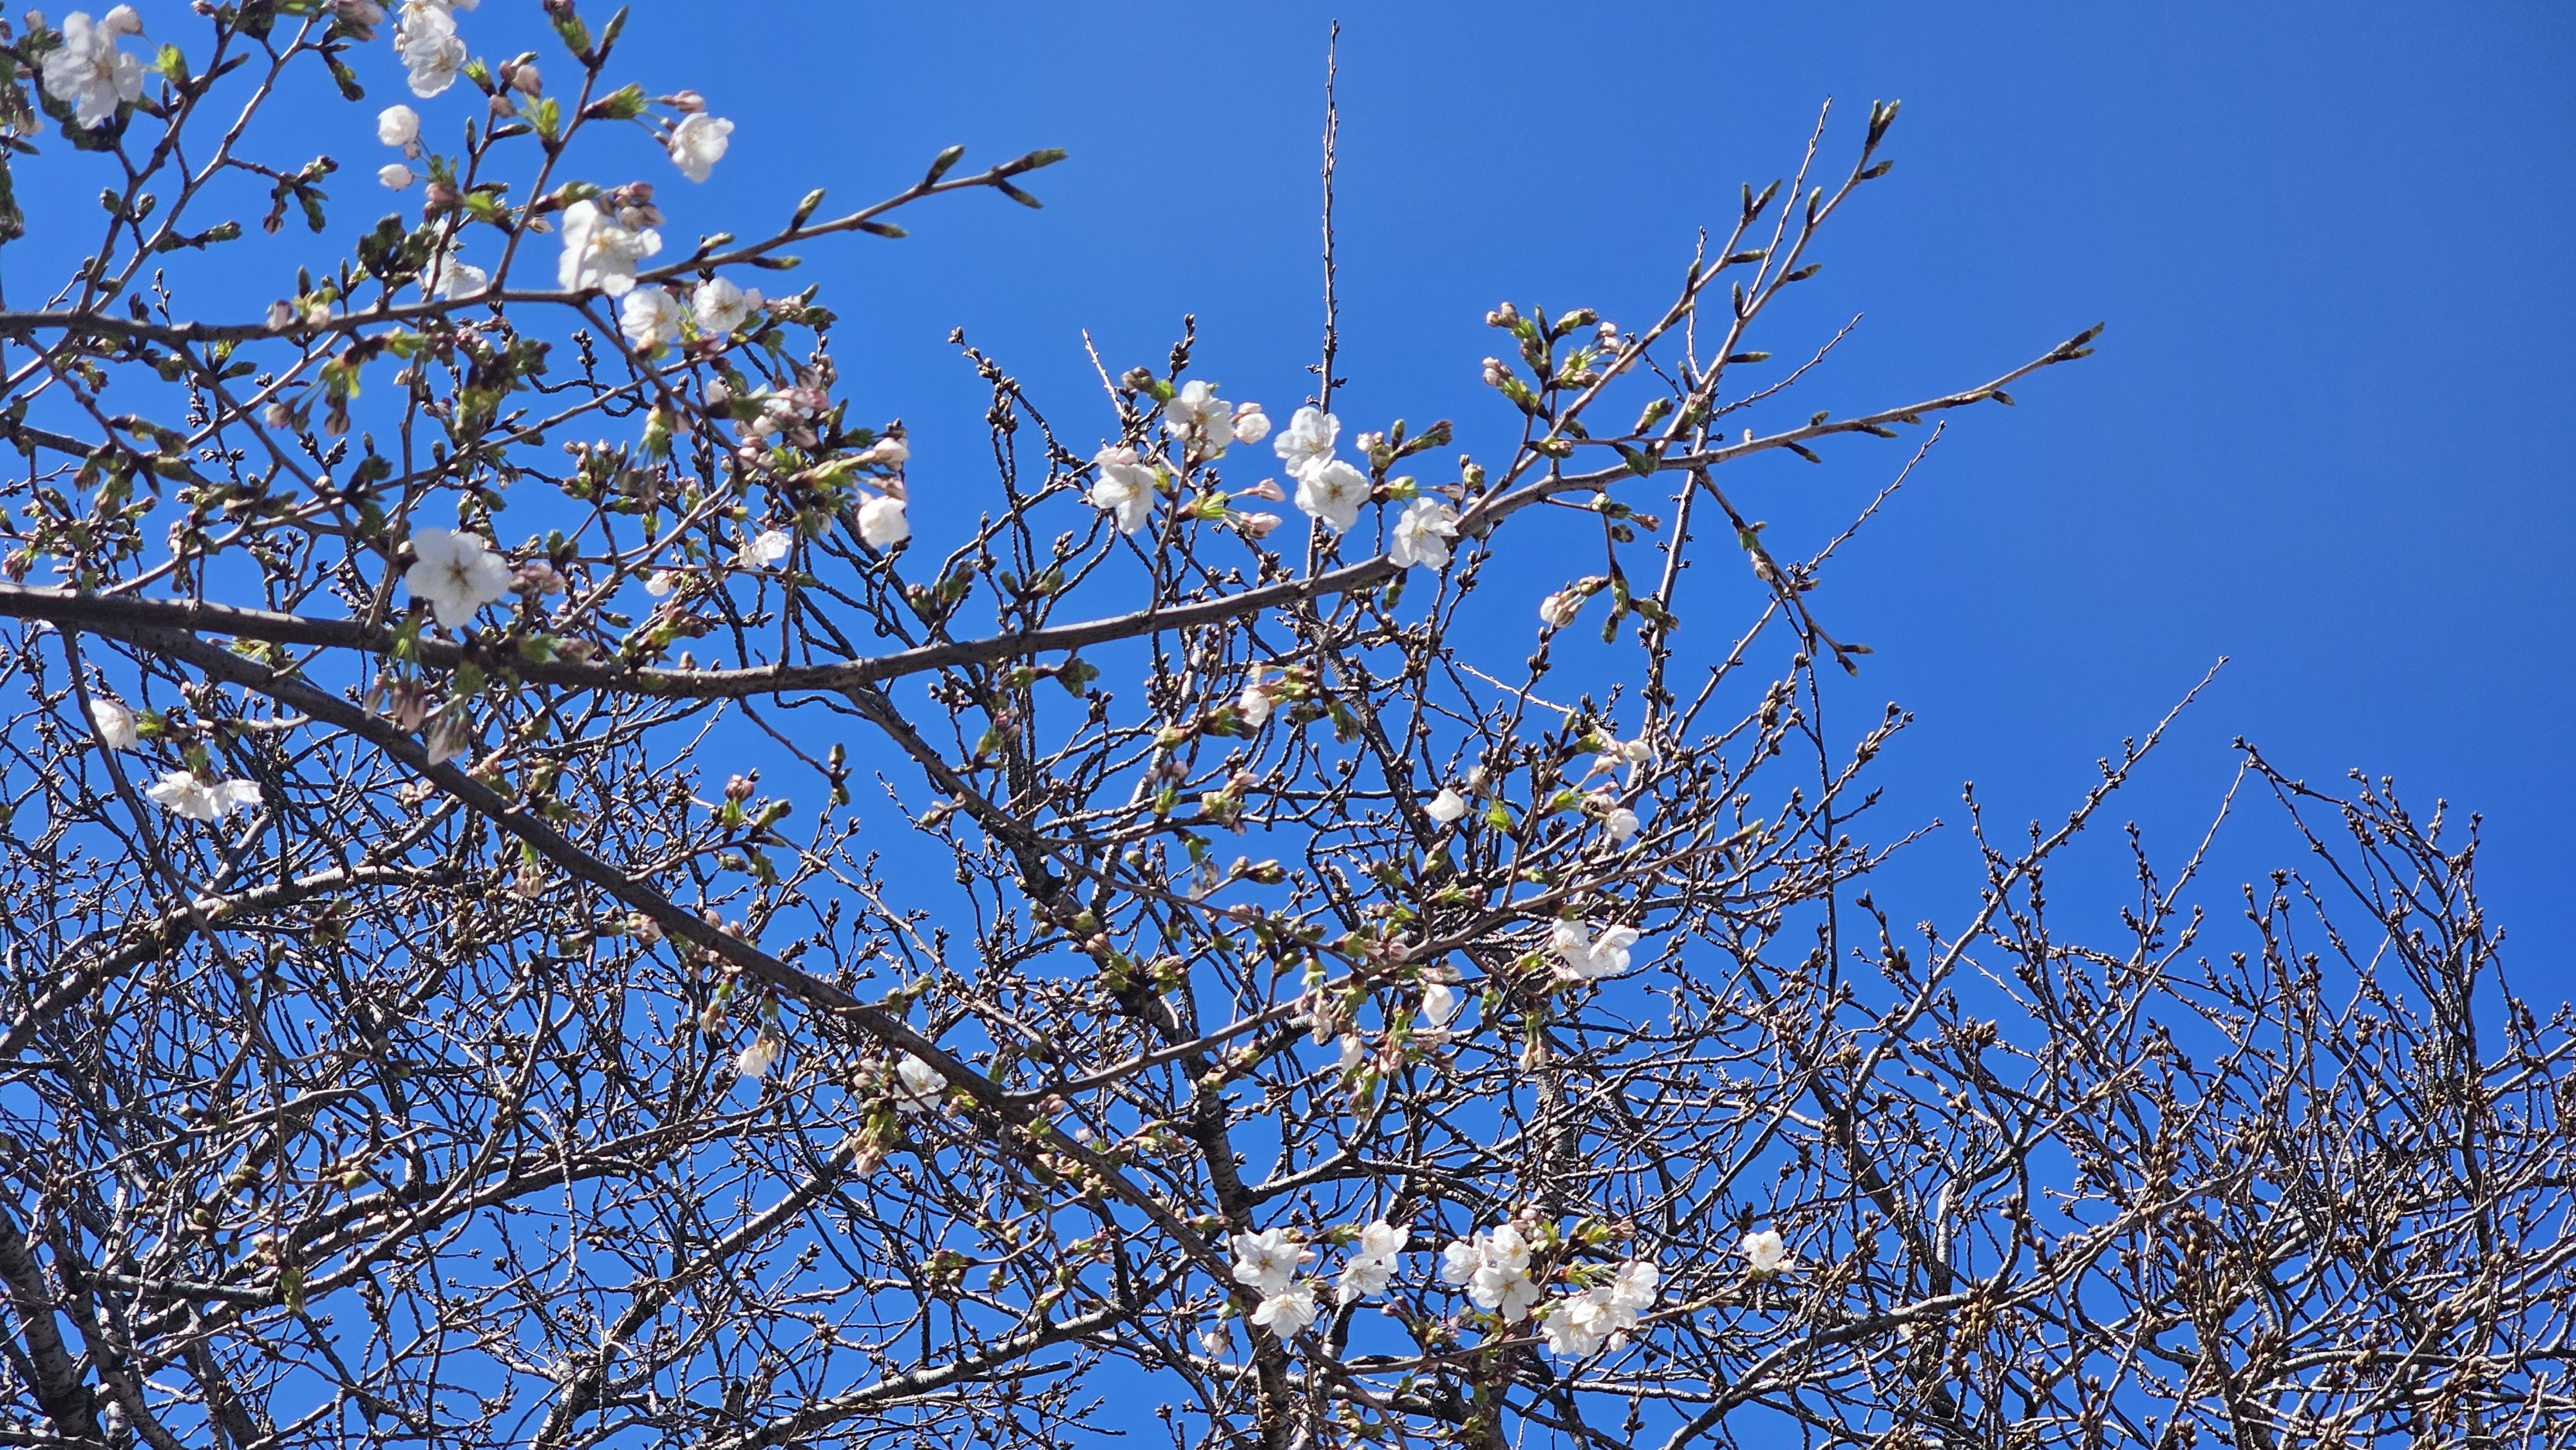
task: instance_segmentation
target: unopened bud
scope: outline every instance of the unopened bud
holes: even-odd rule
[[[693,90],[682,90],[664,98],[666,104],[684,114],[694,114],[704,112],[706,104],[704,98]]]

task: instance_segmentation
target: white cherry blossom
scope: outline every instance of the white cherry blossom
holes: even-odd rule
[[[1292,1240],[1285,1229],[1275,1228],[1258,1232],[1237,1232],[1230,1241],[1234,1261],[1232,1271],[1235,1281],[1270,1297],[1287,1289],[1298,1268],[1313,1258],[1312,1250]]]
[[[704,182],[727,151],[734,122],[700,112],[683,116],[671,133],[669,153],[674,164],[693,182]]]
[[[1541,600],[1538,611],[1542,622],[1552,628],[1561,628],[1571,623],[1579,614],[1585,596],[1573,589],[1549,594]]]
[[[888,496],[880,496],[867,499],[858,509],[858,521],[861,538],[869,547],[881,550],[889,549],[910,538],[905,499]]]
[[[1453,824],[1467,815],[1470,808],[1468,801],[1454,788],[1444,787],[1424,805],[1425,813],[1434,821],[1443,825]]]
[[[1613,847],[1624,847],[1641,831],[1641,821],[1634,810],[1624,807],[1614,807],[1604,816],[1603,825]]]
[[[679,341],[684,311],[681,302],[659,286],[637,289],[627,293],[620,310],[619,329],[633,348],[648,355],[665,346]]]
[[[1100,449],[1093,461],[1098,475],[1087,496],[1096,508],[1112,514],[1121,533],[1133,534],[1147,526],[1155,496],[1157,479],[1154,467],[1140,461],[1135,448],[1119,446]]]
[[[1270,434],[1272,423],[1258,402],[1246,402],[1238,406],[1230,426],[1235,441],[1247,445],[1256,444]]]
[[[1251,1317],[1254,1324],[1266,1327],[1282,1339],[1292,1337],[1312,1324],[1319,1314],[1313,1280],[1298,1282],[1264,1298]]]
[[[1556,954],[1568,974],[1581,979],[1596,979],[1624,973],[1630,967],[1631,949],[1641,937],[1637,928],[1626,926],[1607,927],[1596,939],[1584,922],[1558,921],[1551,932],[1550,950]]]
[[[407,154],[414,154],[420,130],[420,117],[417,111],[407,105],[395,104],[380,111],[377,121],[377,135],[382,144],[406,149]]]
[[[1335,1304],[1346,1305],[1372,1295],[1383,1293],[1390,1285],[1394,1266],[1390,1260],[1361,1256],[1347,1262],[1336,1282]]]
[[[781,529],[769,529],[746,541],[737,552],[737,563],[753,568],[766,568],[775,566],[790,554],[795,536],[789,531]]]
[[[381,186],[393,190],[406,189],[416,178],[411,168],[401,162],[393,162],[380,167],[376,176]]]
[[[1363,1258],[1387,1260],[1402,1252],[1411,1239],[1410,1227],[1393,1225],[1380,1218],[1364,1226],[1353,1246],[1354,1253]]]
[[[259,785],[240,778],[211,782],[184,768],[167,771],[159,781],[145,788],[145,796],[180,818],[210,823],[235,812],[255,808],[262,799]]]
[[[1296,477],[1331,460],[1341,427],[1337,417],[1310,406],[1297,409],[1288,426],[1273,441],[1273,447],[1292,477]]]
[[[901,1114],[915,1114],[938,1107],[949,1085],[946,1077],[917,1055],[907,1053],[897,1062],[895,1104]]]
[[[488,288],[491,279],[485,269],[460,261],[455,246],[443,254],[434,254],[422,280],[425,294],[452,299],[466,299],[479,295]]]
[[[1540,1287],[1528,1276],[1529,1251],[1525,1237],[1512,1225],[1502,1223],[1470,1240],[1452,1242],[1443,1251],[1442,1277],[1448,1284],[1465,1287],[1471,1301],[1480,1307],[1497,1312],[1507,1322],[1518,1322],[1541,1297]]]
[[[1248,724],[1257,729],[1270,717],[1274,704],[1270,690],[1262,680],[1257,666],[1253,677],[1238,697],[1237,708]]]
[[[43,91],[74,109],[76,124],[84,130],[99,127],[114,119],[120,105],[140,101],[145,71],[139,58],[118,48],[119,33],[131,33],[120,20],[134,15],[127,6],[111,11],[105,23],[94,22],[88,13],[74,10],[63,19],[61,46],[45,57],[40,74]]]
[[[138,748],[141,739],[133,713],[121,703],[104,697],[92,697],[89,712],[99,736],[109,749],[117,751],[130,751]]]
[[[1435,568],[1445,567],[1451,559],[1450,541],[1457,533],[1459,518],[1456,508],[1435,498],[1419,497],[1409,503],[1394,525],[1388,559],[1401,569],[1420,564]]]
[[[398,60],[406,68],[408,87],[416,97],[429,98],[443,93],[453,85],[469,59],[466,43],[458,36],[450,8],[433,0],[410,0],[398,14],[394,44]]]
[[[1623,1264],[1610,1285],[1614,1301],[1634,1310],[1643,1311],[1655,1304],[1659,1296],[1660,1270],[1652,1261],[1632,1260]]]
[[[1445,1030],[1458,1014],[1461,1004],[1459,995],[1452,985],[1441,982],[1432,982],[1424,987],[1422,1012],[1425,1023],[1434,1030]]]
[[[481,607],[499,600],[508,591],[511,575],[509,564],[479,535],[430,526],[413,532],[412,540],[417,560],[405,573],[403,582],[414,598],[429,603],[439,625],[450,630],[463,630]]]
[[[565,208],[561,225],[563,248],[558,267],[559,286],[568,291],[585,291],[595,288],[611,296],[620,298],[633,289],[638,263],[659,253],[663,243],[657,231],[649,227],[628,228],[590,200],[582,200]]]
[[[1551,1352],[1560,1356],[1577,1358],[1591,1355],[1605,1343],[1633,1329],[1639,1320],[1635,1308],[1621,1301],[1613,1287],[1605,1284],[1554,1302],[1539,1324],[1549,1343]]]
[[[1338,532],[1346,532],[1354,525],[1372,490],[1366,475],[1344,461],[1328,459],[1298,474],[1295,501],[1300,509]]]
[[[736,1071],[743,1079],[756,1081],[764,1078],[775,1065],[780,1055],[780,1043],[764,1031],[740,1052],[735,1062]]]
[[[1744,1235],[1738,1246],[1753,1273],[1767,1278],[1779,1271],[1787,1257],[1785,1241],[1776,1230],[1766,1229]]]
[[[1163,405],[1165,427],[1191,455],[1204,460],[1221,457],[1234,440],[1235,406],[1215,397],[1215,384],[1202,380],[1191,380]]]
[[[745,290],[729,280],[719,277],[701,282],[692,293],[691,304],[702,332],[709,335],[729,335],[763,305],[763,296],[757,289]]]

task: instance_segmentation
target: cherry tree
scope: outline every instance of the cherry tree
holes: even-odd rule
[[[1058,1445],[1137,1434],[1194,1446],[2569,1444],[2569,1022],[2508,994],[2474,884],[2476,824],[2412,810],[2381,780],[2319,790],[2249,748],[2218,815],[2265,796],[2308,855],[2206,916],[2208,851],[2134,864],[2135,898],[2108,929],[2053,907],[2046,884],[2171,723],[2124,745],[2060,823],[1995,832],[1966,804],[1984,884],[1937,921],[1896,923],[1870,886],[1915,828],[1873,812],[1880,757],[1906,720],[1850,696],[1869,649],[1833,632],[1816,590],[1845,540],[1768,533],[1729,464],[1899,441],[1860,528],[1958,412],[2087,355],[2097,328],[1927,394],[1814,412],[1810,374],[1842,333],[1766,350],[1774,302],[1817,276],[1831,224],[1885,173],[1895,104],[1817,131],[1791,172],[1712,219],[1656,316],[1495,307],[1490,408],[1462,424],[1342,419],[1330,330],[1308,399],[1240,398],[1192,371],[1195,334],[1050,416],[993,354],[953,340],[988,392],[989,457],[933,458],[840,382],[829,287],[790,284],[798,255],[964,192],[1023,202],[1054,150],[971,170],[952,147],[870,204],[681,240],[663,202],[726,164],[734,128],[680,78],[629,75],[613,19],[544,0],[554,50],[486,60],[469,0],[248,0],[27,19],[0,37],[0,236],[74,224],[31,200],[103,182],[100,240],[40,302],[16,269],[0,314],[0,434],[22,465],[0,489],[0,683],[12,701],[0,763],[0,1442],[31,1447]],[[276,114],[283,82],[317,72],[347,100],[322,155]],[[981,511],[912,517],[914,470]]]

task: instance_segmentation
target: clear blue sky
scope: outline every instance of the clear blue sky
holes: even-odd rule
[[[1884,769],[1899,816],[1957,818],[1957,785],[1973,777],[1997,819],[2058,815],[2122,736],[2143,731],[2220,654],[2235,661],[2124,809],[2178,851],[2224,783],[2236,734],[2316,781],[2358,766],[2487,816],[2486,884],[2522,988],[2551,1001],[2576,992],[2571,687],[2572,367],[2567,353],[2576,13],[2560,6],[1377,5],[1342,13],[1342,269],[1349,426],[1454,416],[1464,445],[1498,453],[1508,420],[1476,378],[1484,310],[1503,297],[1640,318],[1675,285],[1697,226],[1793,163],[1821,100],[1835,98],[1839,155],[1874,97],[1903,97],[1893,172],[1831,237],[1797,334],[1867,315],[1801,408],[1879,405],[1977,381],[2098,319],[2111,324],[2100,355],[1965,418],[1819,596],[1833,621],[1879,650],[1851,701],[1858,713],[1895,698],[1921,717]],[[1158,358],[1185,310],[1200,317],[1202,371],[1281,412],[1306,388],[1318,330],[1315,171],[1327,6],[736,6],[722,29],[771,39],[705,53],[703,8],[643,4],[629,55],[656,81],[696,83],[741,129],[716,181],[669,196],[678,233],[752,207],[781,210],[814,179],[846,199],[888,189],[952,140],[986,157],[1060,144],[1074,159],[1038,177],[1044,213],[977,197],[919,212],[913,239],[815,256],[880,396],[927,440],[915,489],[939,489],[938,454],[975,458],[979,388],[940,342],[957,325],[1026,379],[1079,446],[1104,428],[1078,334],[1089,327],[1113,368]],[[1783,459],[1738,477],[1739,495],[1792,541],[1822,539],[1901,461],[1894,446],[1841,448],[1821,470]],[[1959,917],[1968,855],[1954,838],[1911,869],[1904,916]],[[2296,853],[2259,830],[2236,838],[2228,882]],[[2090,867],[2116,888],[2116,843],[2104,832]]]
[[[1907,492],[1830,574],[1818,599],[1833,626],[1877,648],[1846,719],[1897,699],[1920,719],[1880,768],[1895,819],[1957,818],[1958,782],[1976,779],[1995,820],[2058,816],[2092,778],[2091,760],[2144,729],[2222,653],[2235,661],[2123,809],[2178,851],[2226,780],[2235,735],[2317,781],[2358,766],[2487,816],[2486,885],[2522,987],[2550,1001],[2576,994],[2571,705],[2571,363],[2567,352],[2576,11],[2552,5],[1374,5],[1342,13],[1344,397],[1350,428],[1455,417],[1464,446],[1498,456],[1510,421],[1477,377],[1485,310],[1504,297],[1635,321],[1670,296],[1697,228],[1794,163],[1821,100],[1835,98],[1839,158],[1873,98],[1903,97],[1893,171],[1835,229],[1776,351],[1866,318],[1795,406],[1849,412],[1977,382],[2099,319],[2111,325],[2099,356],[2020,389],[2021,408],[1964,415]],[[1107,427],[1079,337],[1089,327],[1113,369],[1160,358],[1185,311],[1200,318],[1200,370],[1282,415],[1308,387],[1319,327],[1315,170],[1327,5],[698,5],[641,0],[617,69],[658,89],[693,85],[740,128],[712,182],[689,186],[638,136],[629,175],[661,182],[673,238],[775,222],[816,183],[842,204],[894,191],[950,141],[986,160],[1054,144],[1073,158],[1036,178],[1043,213],[975,195],[909,213],[912,239],[816,247],[807,270],[847,321],[836,343],[859,414],[905,417],[917,434],[915,518],[935,546],[986,498],[979,385],[942,340],[959,325],[1022,378],[1078,447]],[[1827,537],[1902,460],[1895,446],[1848,445],[1820,469],[1775,456],[1734,474],[1737,496],[1793,547]],[[381,43],[363,58],[369,102],[315,109],[323,147],[347,163],[335,246],[374,212],[372,108],[403,95]],[[1952,832],[1905,868],[1900,918],[1959,919],[1973,861]],[[561,56],[530,0],[490,0],[463,23],[478,54]],[[19,172],[30,204],[81,210],[100,179],[54,146]],[[40,233],[6,251],[15,301],[69,243]],[[2230,881],[2296,853],[2253,830],[2225,858]],[[463,88],[423,109],[447,128],[472,109]],[[2104,832],[2090,865],[2116,896],[2116,842]]]

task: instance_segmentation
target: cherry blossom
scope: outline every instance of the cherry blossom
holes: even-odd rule
[[[861,538],[870,547],[883,551],[910,538],[905,499],[888,496],[869,498],[858,509],[858,521]]]
[[[1257,444],[1271,432],[1271,421],[1258,402],[1246,402],[1238,406],[1231,422],[1231,431],[1235,441],[1246,445]]]
[[[1327,459],[1297,475],[1296,503],[1300,509],[1338,532],[1347,532],[1355,523],[1371,492],[1367,477],[1351,465],[1336,459]]]
[[[898,1111],[905,1114],[914,1114],[937,1108],[949,1084],[946,1078],[917,1055],[906,1053],[898,1062],[896,1071],[897,1087],[895,1100]]]
[[[1442,1278],[1451,1285],[1465,1287],[1471,1301],[1483,1308],[1497,1312],[1507,1323],[1520,1321],[1541,1296],[1540,1288],[1527,1274],[1530,1256],[1526,1239],[1517,1228],[1506,1222],[1468,1240],[1454,1241],[1443,1250]]]
[[[1310,406],[1298,408],[1289,425],[1273,441],[1273,447],[1292,477],[1299,477],[1331,460],[1341,427],[1337,417]]]
[[[417,111],[407,105],[395,104],[380,111],[377,121],[377,133],[380,143],[389,146],[403,148],[407,155],[417,155],[420,117]]]
[[[1642,822],[1634,810],[1624,807],[1615,807],[1604,816],[1603,824],[1612,846],[1624,848],[1640,831]]]
[[[395,162],[380,167],[377,173],[378,182],[387,189],[400,190],[407,188],[416,178],[411,169],[403,163]]]
[[[1390,1283],[1396,1259],[1410,1239],[1410,1230],[1379,1219],[1363,1226],[1352,1248],[1352,1254],[1337,1281],[1335,1299],[1336,1304],[1346,1305],[1368,1296],[1385,1292]]]
[[[1462,1002],[1453,986],[1444,982],[1434,981],[1425,986],[1423,994],[1422,1013],[1425,1024],[1433,1030],[1445,1030],[1458,1014]]]
[[[758,289],[744,290],[729,280],[719,277],[702,281],[692,293],[691,304],[702,332],[709,335],[727,335],[742,325],[747,318],[762,307],[764,299]]]
[[[704,182],[727,151],[734,122],[698,112],[683,116],[671,133],[669,151],[672,161],[692,182]]]
[[[1246,537],[1256,540],[1264,538],[1279,527],[1284,521],[1280,515],[1266,512],[1247,512],[1235,515],[1233,521]]]
[[[1580,592],[1571,589],[1546,595],[1540,603],[1538,612],[1542,622],[1552,628],[1561,628],[1571,623],[1578,615],[1585,598]]]
[[[1166,428],[1190,455],[1204,460],[1221,457],[1235,438],[1235,406],[1215,397],[1215,384],[1202,380],[1191,380],[1162,406]]]
[[[1459,516],[1455,508],[1444,502],[1430,498],[1416,498],[1408,504],[1394,526],[1388,560],[1401,569],[1420,564],[1436,568],[1446,567],[1451,557],[1450,541],[1457,533]]]
[[[1319,1314],[1313,1280],[1290,1285],[1264,1298],[1251,1317],[1254,1324],[1266,1327],[1282,1339],[1292,1337],[1312,1324]]]
[[[1553,1302],[1541,1317],[1540,1326],[1548,1341],[1551,1352],[1563,1357],[1580,1358],[1595,1352],[1605,1343],[1615,1344],[1638,1325],[1641,1315],[1657,1302],[1660,1270],[1648,1261],[1630,1261],[1622,1265],[1610,1280]]]
[[[87,130],[111,122],[120,106],[140,101],[145,73],[141,60],[117,47],[119,34],[139,33],[140,26],[129,6],[120,6],[110,11],[104,22],[95,22],[87,12],[73,11],[62,21],[62,45],[45,57],[40,74],[43,91],[73,108],[77,126]]]
[[[254,782],[235,778],[210,783],[191,770],[173,769],[145,789],[144,795],[170,812],[185,819],[211,823],[227,815],[259,806],[262,798],[260,787]]]
[[[1238,698],[1237,708],[1248,724],[1256,729],[1266,722],[1272,712],[1274,703],[1270,690],[1263,680],[1261,666],[1255,665],[1251,678]]]
[[[1120,531],[1131,535],[1147,525],[1155,496],[1156,472],[1152,466],[1139,461],[1136,449],[1120,446],[1101,449],[1092,461],[1099,474],[1087,495],[1091,504],[1113,515]]]
[[[794,535],[787,530],[770,529],[746,541],[737,552],[737,562],[747,567],[758,568],[772,567],[785,559],[792,550]]]
[[[1385,1291],[1390,1285],[1394,1266],[1391,1260],[1362,1257],[1348,1261],[1336,1282],[1335,1304],[1346,1305]]]
[[[1444,787],[1424,805],[1424,812],[1434,821],[1443,825],[1453,824],[1468,814],[1470,808],[1467,799],[1453,788]]]
[[[780,1043],[764,1031],[740,1052],[735,1062],[736,1071],[743,1079],[756,1081],[764,1078],[775,1065],[780,1055]]]
[[[481,607],[499,600],[508,591],[511,573],[508,563],[479,535],[430,526],[413,532],[412,541],[417,560],[405,573],[403,582],[414,598],[429,603],[439,625],[450,630],[462,630]]]
[[[1567,974],[1582,979],[1594,979],[1616,975],[1630,968],[1631,949],[1640,938],[1638,929],[1627,926],[1614,926],[1604,929],[1596,939],[1584,923],[1575,921],[1558,921],[1551,932],[1550,949],[1557,955]]]
[[[458,247],[452,245],[446,253],[434,255],[421,281],[425,293],[451,299],[467,299],[479,295],[489,287],[490,279],[487,270],[458,260]]]
[[[119,702],[103,697],[93,697],[88,710],[99,736],[109,749],[117,751],[130,751],[138,748],[141,739],[133,713]]]
[[[611,297],[622,297],[632,290],[638,263],[660,252],[663,240],[652,227],[629,227],[604,212],[594,200],[575,201],[563,211],[562,228],[563,249],[558,266],[559,285],[566,291],[600,290]]]
[[[1787,1257],[1785,1241],[1776,1230],[1767,1229],[1745,1234],[1737,1246],[1756,1276],[1768,1277],[1779,1272]]]
[[[468,61],[467,44],[459,37],[449,7],[434,0],[409,0],[399,12],[394,43],[398,59],[406,67],[408,88],[419,98],[435,97],[451,87]]]
[[[1237,1232],[1230,1240],[1234,1261],[1232,1271],[1235,1281],[1268,1297],[1287,1289],[1298,1268],[1313,1259],[1313,1250],[1290,1238],[1288,1229],[1275,1228],[1259,1232]]]
[[[620,330],[633,348],[648,355],[679,340],[684,313],[682,304],[666,290],[658,286],[634,289],[625,295],[619,317]]]

